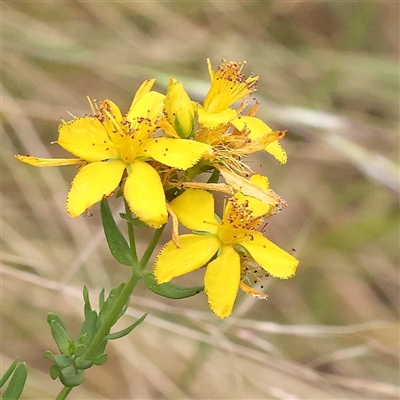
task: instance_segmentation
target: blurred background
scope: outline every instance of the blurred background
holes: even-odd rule
[[[206,56],[216,69],[222,59],[248,62],[243,73],[261,75],[256,95],[262,105],[257,115],[274,128],[289,130],[282,144],[288,154],[288,163],[282,166],[266,153],[251,160],[253,168],[269,176],[271,187],[290,203],[268,226],[267,235],[288,252],[293,247],[300,262],[296,276],[289,280],[267,279],[264,290],[270,295],[267,303],[239,293],[232,317],[222,322],[209,311],[204,293],[186,300],[168,301],[147,291],[141,283],[136,290],[121,328],[148,311],[147,321],[125,338],[109,344],[109,362],[87,372],[85,384],[71,392],[70,399],[393,399],[399,398],[399,2],[389,2],[173,1],[102,1],[2,1],[2,32],[1,283],[1,368],[3,373],[17,355],[28,364],[29,375],[23,399],[54,399],[62,387],[48,377],[49,362],[42,357],[45,350],[56,351],[46,320],[48,311],[60,313],[73,337],[79,328],[83,316],[82,285],[88,285],[94,305],[100,288],[108,289],[129,277],[129,272],[110,257],[102,231],[98,206],[93,207],[94,217],[73,219],[66,214],[65,200],[76,166],[42,169],[16,162],[13,154],[30,154],[41,157],[65,157],[69,154],[50,142],[57,140],[58,121],[91,112],[85,96],[97,99],[111,98],[123,111],[128,109],[135,91],[145,78],[157,78],[155,89],[164,92],[170,76],[180,79],[193,99],[202,100],[209,87]],[[203,270],[175,281],[188,286],[202,284]],[[120,200],[110,201],[118,212]]]

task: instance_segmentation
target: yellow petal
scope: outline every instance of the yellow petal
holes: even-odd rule
[[[114,161],[112,162],[97,162],[88,164],[82,167],[78,172],[72,183],[72,186],[69,192],[67,200],[67,211],[72,217],[76,217],[83,213],[88,208],[106,196],[110,195],[117,187],[121,180],[123,172],[126,166],[122,161]]]
[[[209,74],[210,76],[210,80],[212,84],[213,82],[215,77],[215,73],[212,67],[212,66],[211,62],[209,58],[206,59]]]
[[[253,197],[246,196],[239,192],[238,191],[235,195],[236,199],[237,198],[239,203],[248,202],[248,208],[252,210],[252,217],[256,218],[267,214],[271,208],[271,205],[263,202]],[[251,182],[259,186],[265,193],[269,193],[269,182],[267,177],[258,174],[254,174],[250,179]]]
[[[173,127],[168,121],[163,114],[160,119],[157,123],[158,126],[165,132],[166,136],[172,137],[178,139],[180,138],[178,134]]]
[[[272,155],[279,161],[282,163],[280,164],[285,164],[287,161],[287,155],[285,150],[283,149],[278,141],[273,141],[275,142],[270,143],[265,147],[265,151],[266,151]]]
[[[161,180],[155,169],[145,162],[135,161],[130,164],[130,174],[126,180],[124,187],[124,196],[128,203],[131,209],[140,220],[153,227],[158,228],[167,222],[168,217],[164,192]]]
[[[144,94],[134,102],[133,107],[131,107],[126,116],[126,119],[131,122],[135,122],[138,124],[146,117],[149,121],[154,121],[157,116],[161,114],[163,109],[164,101],[165,96],[158,92],[152,91]],[[135,124],[131,127],[135,128]]]
[[[208,232],[214,234],[216,234],[218,227],[218,223],[215,218],[214,213],[214,199],[211,193],[210,193],[203,190],[189,189],[171,202],[170,205],[179,220],[183,225],[192,230]]]
[[[122,120],[122,114],[119,108],[115,103],[108,99],[104,100],[100,103],[100,109],[113,119],[117,121],[119,124]]]
[[[265,191],[258,185],[226,169],[220,168],[219,169],[226,182],[234,189],[242,193],[247,196],[253,197],[263,202],[272,206],[277,206],[281,201],[279,196],[270,191]]]
[[[268,143],[265,147],[264,150],[268,152],[272,155],[279,161],[283,164],[287,162],[287,157],[286,153],[282,148],[277,140],[283,137],[285,132],[274,131],[267,125],[261,120],[257,118],[248,116],[244,116],[239,119],[236,119],[233,123],[237,129],[242,130],[246,127],[249,131],[249,139],[256,140],[264,136],[270,137],[272,143]]]
[[[270,274],[275,277],[286,279],[291,277],[295,274],[299,261],[291,255],[264,237],[262,233],[258,232],[252,232],[249,236],[253,237],[253,240],[247,240],[240,243],[250,254],[257,263]]]
[[[211,309],[219,318],[225,318],[230,315],[238,292],[241,272],[240,258],[236,251],[230,246],[223,246],[221,254],[214,260],[208,264],[205,275],[205,291],[208,297],[208,301]]]
[[[272,132],[271,128],[261,120],[259,118],[247,116],[244,116],[234,121],[235,127],[241,131],[246,127],[249,132],[249,139],[255,139],[261,136],[267,135]]]
[[[173,278],[189,273],[200,268],[206,264],[218,250],[221,244],[219,240],[214,236],[206,236],[191,234],[179,236],[179,248],[171,241],[167,243],[158,255],[155,263],[154,274],[158,283],[168,282]]]
[[[145,94],[149,92],[152,88],[154,84],[155,80],[156,79],[146,79],[141,85],[137,91],[131,104],[130,110],[132,108],[138,100],[139,99]]]
[[[151,157],[162,164],[181,169],[188,169],[198,162],[199,160],[206,151],[210,150],[210,146],[206,144],[191,140],[166,138],[153,138],[146,141],[146,142],[140,149],[139,156],[146,157]]]
[[[67,122],[60,123],[59,132],[58,144],[66,150],[78,157],[90,162],[100,161],[110,159],[117,158],[118,154],[116,148],[109,138],[107,131],[98,119],[90,117],[84,117]]]
[[[268,178],[264,176],[259,174],[254,174],[256,175],[251,176],[250,181],[256,184],[262,189],[265,191],[268,191],[269,189],[269,182]]]
[[[246,134],[251,141],[245,143],[242,148],[238,149],[239,152],[243,154],[250,154],[264,149],[269,152],[282,163],[286,163],[286,153],[280,147],[277,141],[281,139],[285,136],[285,131],[274,131],[260,119],[248,116],[239,117],[230,122],[236,129]],[[270,143],[273,145],[269,148]]]
[[[209,128],[215,128],[227,124],[231,121],[237,118],[237,113],[235,110],[228,108],[217,113],[213,113],[206,111],[203,107],[199,106],[198,109],[198,123],[204,127]]]
[[[84,161],[80,159],[55,159],[39,158],[31,156],[17,155],[15,155],[15,158],[20,161],[34,166],[43,167],[62,166],[67,165],[71,165],[75,164],[84,163]]]

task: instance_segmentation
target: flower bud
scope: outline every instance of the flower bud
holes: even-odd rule
[[[166,118],[181,138],[187,139],[193,134],[194,126],[194,111],[192,102],[185,91],[181,82],[171,78],[170,80],[165,99],[164,112]]]

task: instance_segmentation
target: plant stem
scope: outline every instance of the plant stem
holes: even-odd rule
[[[70,392],[73,388],[74,387],[70,387],[64,386],[64,387],[59,394],[56,399],[57,400],[62,400],[66,399],[66,398]]]
[[[132,213],[126,201],[124,199],[125,208],[125,212],[128,218],[127,227],[128,231],[129,243],[133,259],[136,265],[137,263],[138,265],[138,259],[136,245],[133,224],[128,221],[132,220]]]
[[[220,174],[219,170],[215,168],[207,182],[208,183],[217,183],[219,179],[220,175]]]
[[[133,267],[132,270],[132,276],[123,289],[113,308],[110,311],[107,318],[100,329],[97,333],[89,347],[85,356],[86,359],[90,360],[97,354],[98,348],[104,340],[105,336],[109,333],[113,325],[114,325],[132,293],[132,292],[138,281],[142,278]]]
[[[152,239],[143,255],[142,259],[141,259],[139,264],[141,269],[143,270],[146,266],[155,248],[158,243],[161,236],[166,225],[165,223],[162,227],[157,229],[154,234]]]

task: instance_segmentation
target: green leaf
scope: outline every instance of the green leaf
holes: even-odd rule
[[[130,266],[135,265],[132,257],[131,251],[127,242],[125,238],[118,228],[112,215],[110,208],[106,199],[101,201],[100,206],[103,227],[109,248],[111,253],[118,262],[125,265]]]
[[[79,357],[86,352],[87,349],[86,348],[83,344],[78,344],[75,354],[75,357]],[[82,338],[82,340],[83,342],[86,336],[85,334]]]
[[[184,287],[171,283],[167,283],[157,284],[155,278],[152,274],[148,274],[142,277],[148,289],[152,291],[152,292],[161,296],[173,299],[181,299],[190,297],[196,295],[204,290],[204,286],[190,287],[191,288]]]
[[[11,375],[17,366],[18,364],[18,358],[19,360],[18,356],[16,359],[7,370],[4,374],[0,380],[0,388],[3,387],[3,386],[8,379]]]
[[[108,358],[107,354],[103,353],[93,358],[93,364],[96,365],[101,365],[106,362]]]
[[[146,317],[148,314],[146,313],[139,319],[131,325],[124,329],[118,332],[113,333],[106,335],[105,340],[113,340],[121,338],[127,335],[136,327],[143,322]]]
[[[70,365],[72,361],[72,358],[64,354],[57,354],[59,355],[54,355],[54,362],[58,367],[63,368],[64,368]]]
[[[124,288],[126,284],[127,283],[121,283],[119,286],[112,288],[108,297],[104,303],[103,304],[99,312],[99,321],[102,323],[107,317],[110,310],[113,306],[116,301]]]
[[[100,309],[101,309],[105,301],[105,289],[103,288],[100,293],[99,296],[99,305]]]
[[[97,325],[98,319],[97,312],[93,310],[92,311],[87,313],[85,316],[85,321],[84,321],[80,330],[77,336],[77,338],[76,342],[79,344],[83,344],[87,347],[88,347],[93,338],[97,331]]]
[[[70,340],[64,326],[60,324],[57,320],[53,320],[50,325],[51,329],[51,333],[60,351],[64,354],[68,354],[68,350],[70,346]]]
[[[8,386],[3,395],[2,400],[15,400],[19,399],[19,398],[22,393],[27,377],[27,369],[25,363],[21,363],[16,367],[14,372],[8,385]]]
[[[93,361],[89,360],[76,360],[76,364],[75,362],[76,368],[81,369],[86,369],[90,368],[93,364]]]
[[[65,385],[63,386],[73,387],[78,386],[83,383],[84,379],[83,371],[79,370],[77,371],[72,367],[70,366],[65,368],[60,371],[60,381]]]
[[[56,365],[52,365],[50,369],[50,377],[54,380],[58,378],[60,374],[60,370]]]
[[[66,328],[63,322],[59,316],[57,314],[53,313],[48,313],[47,316],[47,321],[50,327],[53,321],[57,321],[64,329],[65,331],[66,329]]]
[[[87,318],[87,314],[91,312],[92,310],[92,309],[89,297],[89,293],[88,289],[85,284],[83,290],[84,308],[84,312],[85,318]]]
[[[53,362],[55,362],[54,356],[55,357],[51,351],[50,350],[46,350],[44,354],[44,358],[46,358]]]

